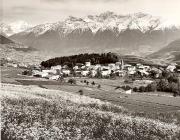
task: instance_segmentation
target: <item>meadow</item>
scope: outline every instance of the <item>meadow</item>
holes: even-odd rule
[[[81,95],[77,95],[72,93],[58,90],[45,89],[35,86],[28,86],[8,84],[1,84],[1,131],[1,138],[8,140],[17,140],[21,139],[26,140],[31,140],[67,139],[77,140],[84,139],[98,139],[117,140],[121,139],[126,140],[160,140],[158,139],[167,140],[176,140],[180,139],[180,126],[176,119],[171,122],[167,122],[164,120],[152,119],[145,117],[141,117],[138,115],[131,115],[127,109],[121,106],[116,105],[96,99]]]

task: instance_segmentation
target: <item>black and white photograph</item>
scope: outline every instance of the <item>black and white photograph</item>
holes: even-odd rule
[[[0,0],[0,116],[1,140],[180,140],[180,0]]]

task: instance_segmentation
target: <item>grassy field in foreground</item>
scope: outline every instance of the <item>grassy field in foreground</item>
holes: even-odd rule
[[[35,139],[39,140],[60,139],[70,139],[74,140],[81,139],[98,139],[117,140],[121,139],[136,140],[149,140],[160,139],[164,140],[169,139],[177,140],[180,139],[180,127],[178,124],[161,122],[163,121],[154,120],[136,116],[133,117],[128,114],[128,110],[120,106],[115,105],[95,99],[84,96],[76,95],[69,92],[65,92],[56,90],[50,90],[44,89],[34,86],[28,86],[5,84],[1,84],[1,104],[2,102],[1,111],[2,115],[1,122],[1,129],[2,139],[12,140],[21,139]]]

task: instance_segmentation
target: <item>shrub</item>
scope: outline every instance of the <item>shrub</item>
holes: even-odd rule
[[[176,94],[180,93],[179,92],[178,84],[174,82],[173,81],[170,85],[170,88],[171,92],[175,93]]]
[[[169,88],[169,83],[167,79],[161,79],[158,84],[157,86],[157,90],[160,91],[169,92],[170,91]]]
[[[139,92],[145,92],[146,90],[147,89],[143,86],[140,86],[139,88]]]
[[[80,94],[81,95],[85,94],[84,93],[82,89],[78,91]]]
[[[133,83],[132,79],[127,79],[123,81],[125,82],[123,83]]]
[[[118,86],[114,88],[116,89],[115,90],[119,89],[120,88],[122,87]]]
[[[173,74],[168,77],[168,82],[173,83],[171,82],[178,83],[178,77],[175,75]]]
[[[22,75],[32,75],[32,72],[27,70],[26,70],[22,72]]]
[[[94,80],[91,84],[94,86],[95,84]]]
[[[98,86],[98,89],[102,88],[101,87],[100,83]]]
[[[120,87],[124,90],[128,90],[132,89],[130,86],[127,85]]]
[[[170,72],[169,72],[165,70],[165,71],[162,72],[162,78],[167,78],[165,79],[169,78],[170,74]]]
[[[136,88],[135,86],[133,89],[134,92],[137,92],[138,90],[137,86]]]
[[[157,90],[157,83],[156,82],[152,82],[152,83],[147,85],[146,90],[148,92],[153,92]]]
[[[69,78],[68,83],[72,84],[76,84],[76,80],[74,79],[70,79]]]

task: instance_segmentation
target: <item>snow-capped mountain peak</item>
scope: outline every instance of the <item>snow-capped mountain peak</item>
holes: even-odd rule
[[[16,21],[9,24],[4,23],[0,23],[0,32],[6,34],[8,36],[10,36],[16,33],[17,33],[27,30],[27,29],[32,27],[33,26],[24,21],[20,20],[18,21]]]
[[[18,21],[14,22],[9,24],[14,32],[16,33],[24,31],[31,27],[33,27],[26,22],[21,20]]]

